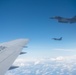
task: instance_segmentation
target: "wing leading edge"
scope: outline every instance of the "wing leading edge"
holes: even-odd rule
[[[0,75],[4,75],[9,68],[10,68],[14,61],[20,53],[25,45],[27,44],[28,40],[29,39],[18,39],[13,41],[7,42],[0,44]]]

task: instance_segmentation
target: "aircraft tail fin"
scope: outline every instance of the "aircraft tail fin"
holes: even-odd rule
[[[62,37],[59,38],[62,40]]]
[[[75,16],[72,18],[76,18],[76,16]]]

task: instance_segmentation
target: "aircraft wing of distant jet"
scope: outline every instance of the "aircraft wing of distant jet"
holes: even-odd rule
[[[54,40],[58,40],[58,41],[62,40],[62,37],[58,38],[51,38]]]
[[[57,22],[64,23],[76,23],[76,16],[75,16],[71,18],[66,18],[58,16],[53,16],[55,17],[50,17],[50,19],[55,19],[59,21]]]
[[[0,75],[4,75],[5,74],[7,70],[9,70],[11,66],[15,60],[22,50],[25,45],[27,44],[28,40],[29,39],[18,39],[13,41],[7,42],[0,44]]]

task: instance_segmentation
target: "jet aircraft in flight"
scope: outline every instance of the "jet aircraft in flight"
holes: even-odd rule
[[[75,16],[71,18],[66,18],[59,16],[53,16],[55,17],[50,17],[50,19],[56,19],[58,22],[63,23],[71,23],[69,24],[73,23],[76,23],[76,16]]]
[[[53,38],[51,39],[61,41],[62,39],[62,37],[58,38]]]

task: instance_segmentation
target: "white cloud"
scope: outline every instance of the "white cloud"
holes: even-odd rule
[[[53,50],[58,51],[63,51],[72,52],[76,52],[76,49],[68,49],[58,48],[60,49],[57,48]]]
[[[25,58],[21,59],[17,59],[14,64],[16,65],[20,65],[21,66],[17,69],[12,70],[7,72],[6,75],[51,75],[49,74],[54,75],[76,75],[76,56],[68,56],[64,57],[60,56],[61,57],[51,58],[43,59],[39,59],[32,61],[26,61]]]

